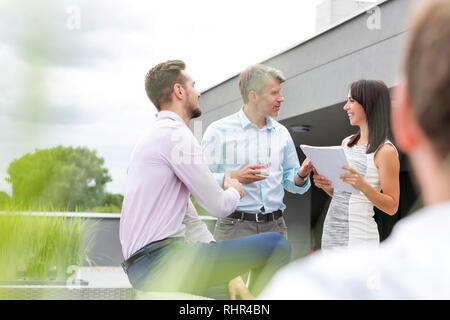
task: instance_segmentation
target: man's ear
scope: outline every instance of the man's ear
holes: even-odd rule
[[[184,89],[181,84],[177,83],[173,85],[173,93],[176,99],[181,100],[183,100],[184,96]]]
[[[394,138],[397,145],[403,152],[408,153],[417,147],[424,135],[417,121],[416,116],[413,110],[410,98],[408,84],[406,80],[403,80],[394,90],[394,105],[391,111],[391,122]]]
[[[251,90],[248,94],[248,101],[253,104],[256,102],[257,98],[257,93],[253,90]]]

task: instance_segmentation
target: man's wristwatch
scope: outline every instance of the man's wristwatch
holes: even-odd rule
[[[306,177],[302,177],[297,171],[297,176],[304,181],[307,180],[307,179],[309,175],[309,173]]]

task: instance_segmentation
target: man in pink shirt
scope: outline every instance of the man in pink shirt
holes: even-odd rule
[[[194,87],[195,82],[185,71],[184,61],[172,60],[157,65],[147,73],[145,84],[147,94],[159,112],[155,123],[138,142],[133,152],[128,170],[127,182],[120,224],[120,239],[125,260],[123,266],[133,287],[145,291],[178,291],[203,295],[207,287],[229,283],[231,295],[251,296],[238,276],[251,269],[258,277],[252,293],[258,295],[275,271],[290,261],[290,244],[278,233],[269,233],[216,243],[205,225],[200,219],[189,197],[191,193],[201,206],[214,216],[225,217],[234,211],[244,192],[241,184],[226,173],[222,190],[217,183],[203,160],[201,147],[189,128],[190,120],[202,115],[198,103],[200,94]]]

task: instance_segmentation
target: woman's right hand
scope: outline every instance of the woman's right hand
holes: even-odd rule
[[[315,168],[313,166],[313,173],[314,171],[313,180],[315,185],[319,188],[323,190],[328,194],[331,196],[333,195],[333,189],[331,186],[331,181],[327,180],[324,176],[318,174]]]

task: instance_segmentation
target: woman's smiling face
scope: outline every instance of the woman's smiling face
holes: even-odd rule
[[[348,112],[347,113],[350,121],[351,126],[356,126],[361,125],[367,122],[366,115],[364,109],[361,104],[354,99],[351,95],[351,91],[348,94],[348,99],[343,109]]]

